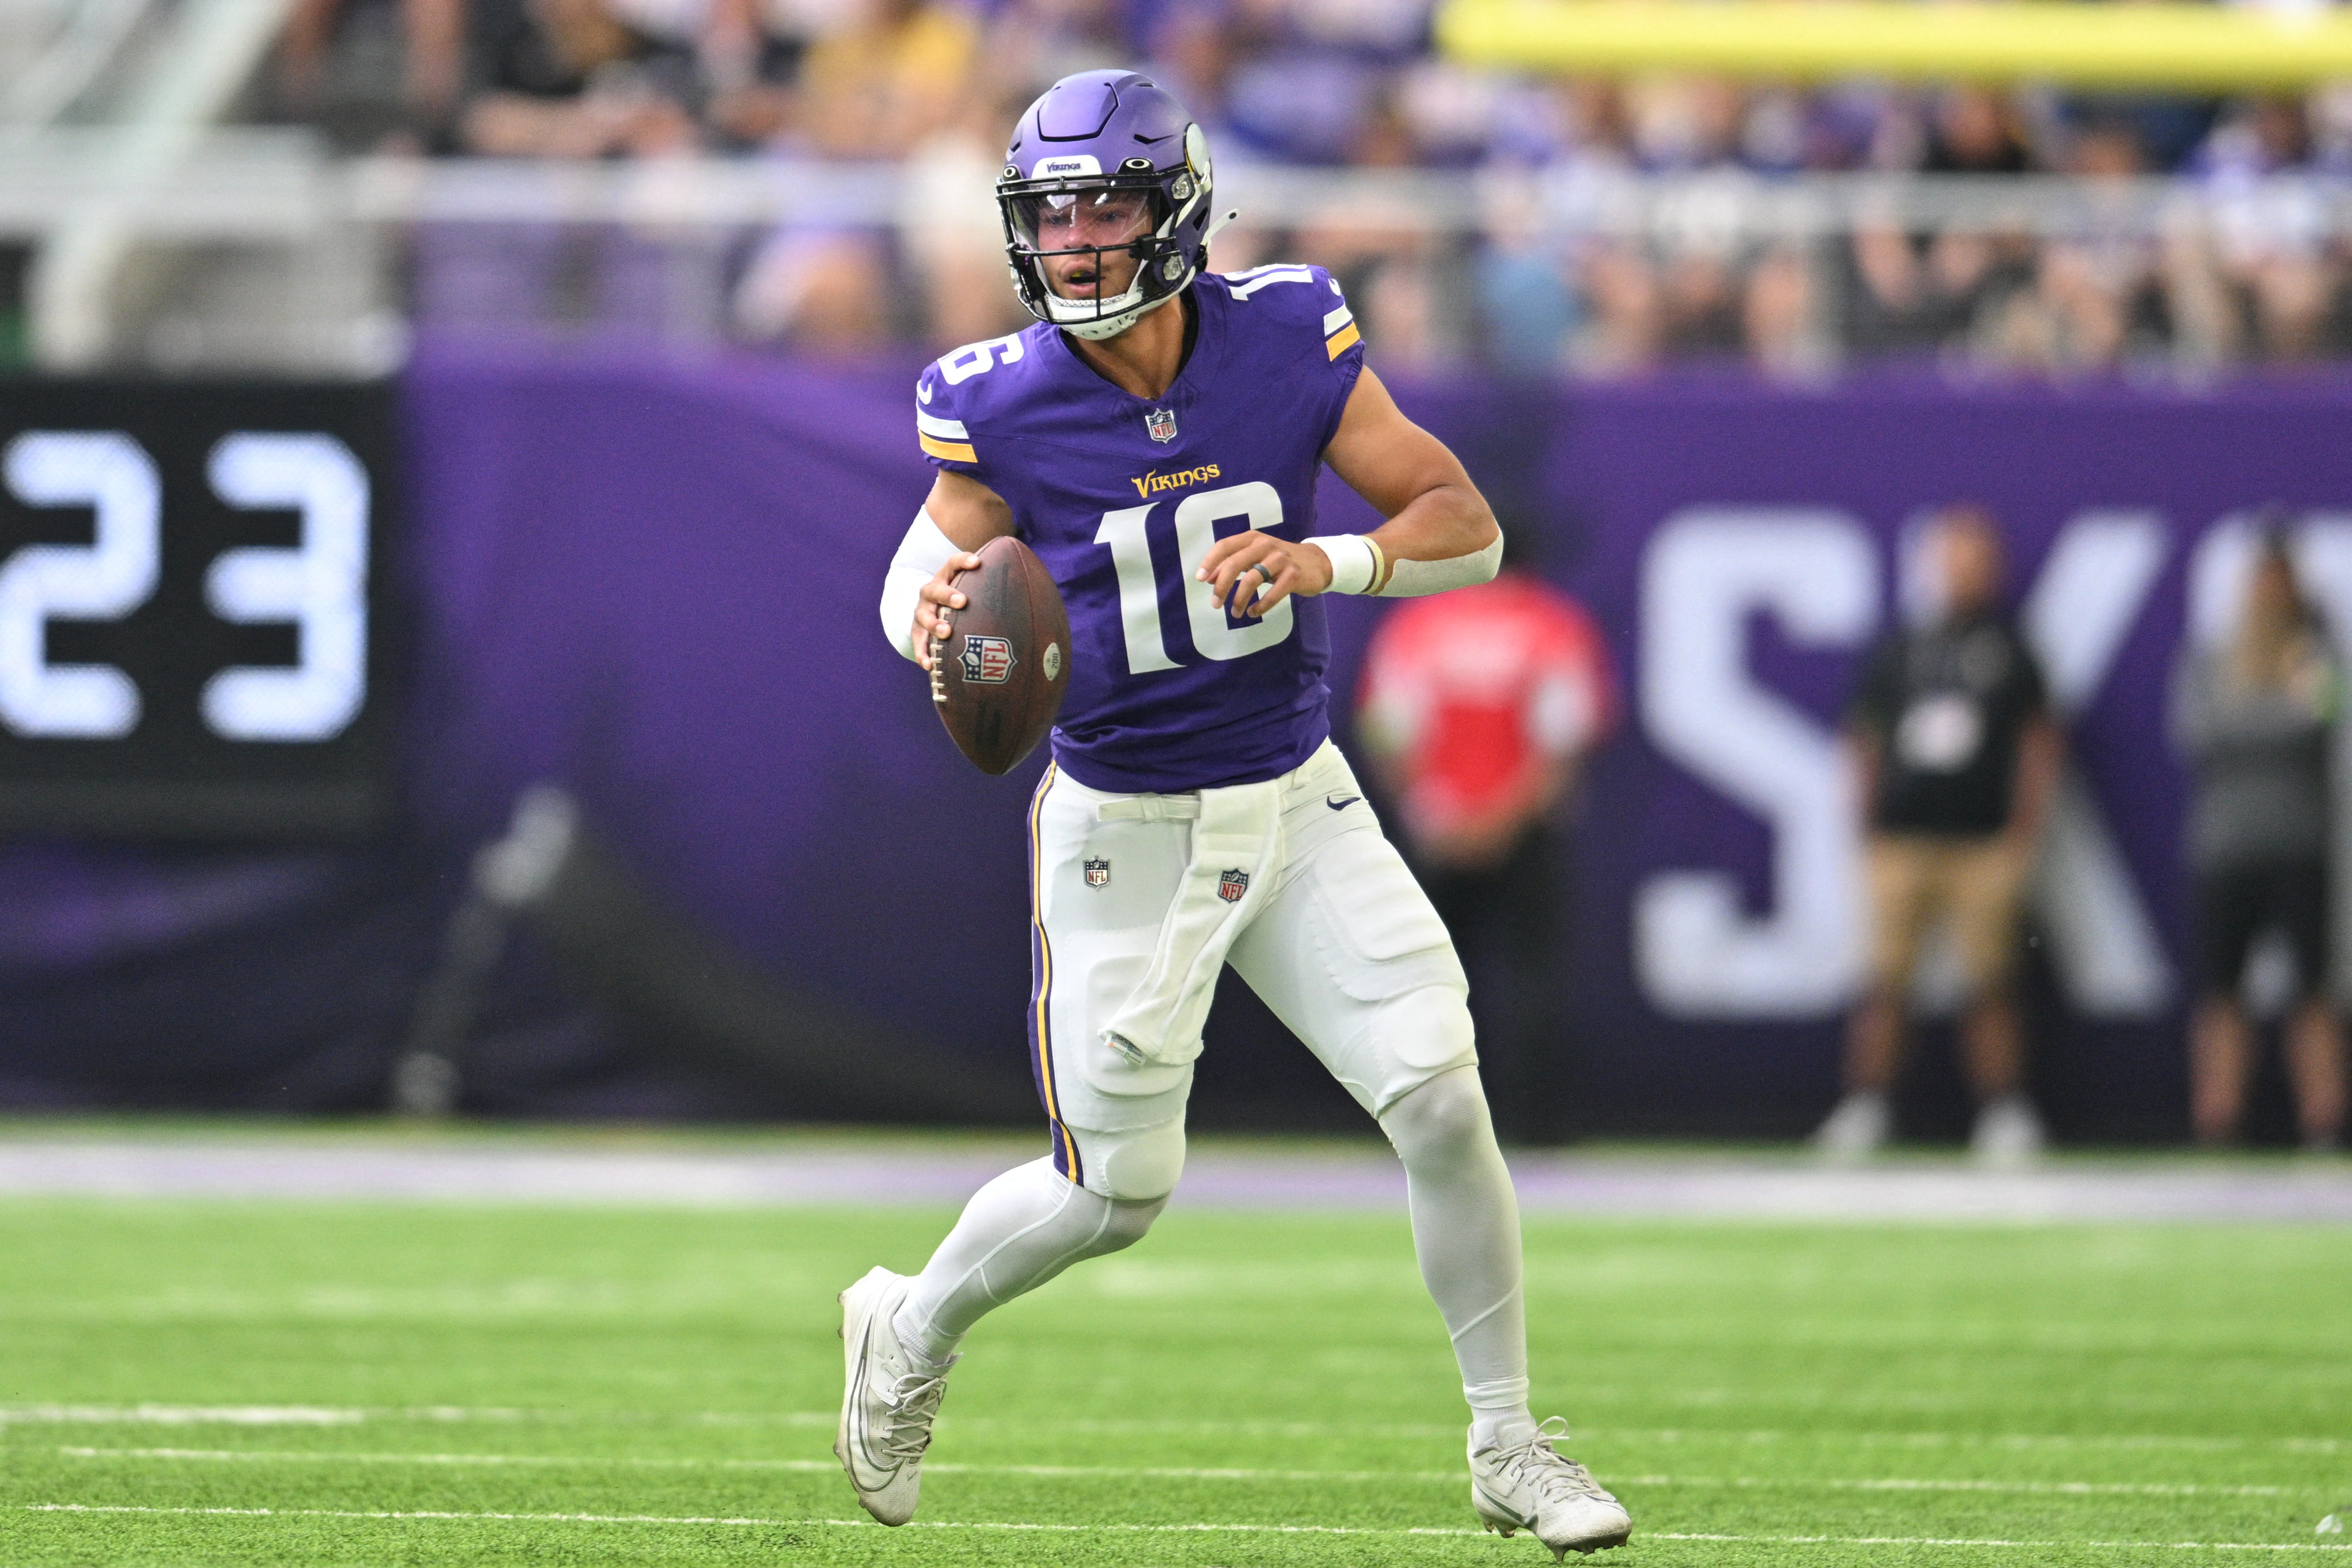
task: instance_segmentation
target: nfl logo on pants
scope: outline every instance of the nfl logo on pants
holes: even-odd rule
[[[1108,883],[1110,873],[1110,862],[1106,858],[1087,860],[1083,862],[1084,879],[1088,887],[1101,887]]]
[[[1227,903],[1237,903],[1244,896],[1250,881],[1249,874],[1236,868],[1222,873],[1218,888],[1219,897]]]

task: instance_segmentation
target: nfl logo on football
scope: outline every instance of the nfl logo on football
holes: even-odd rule
[[[1237,903],[1244,896],[1250,881],[1248,873],[1237,869],[1224,871],[1220,877],[1218,891],[1220,898],[1229,903]]]
[[[1107,885],[1110,876],[1110,863],[1108,858],[1100,859],[1088,859],[1083,862],[1084,881],[1088,887],[1101,887]]]
[[[963,677],[968,684],[1005,684],[1015,659],[1009,640],[1003,637],[985,635],[967,635],[961,655]]]
[[[1149,412],[1146,416],[1147,432],[1154,442],[1163,444],[1172,440],[1178,433],[1173,411],[1156,409]]]

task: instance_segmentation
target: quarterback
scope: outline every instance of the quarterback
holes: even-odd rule
[[[1173,97],[1136,73],[1097,70],[1060,80],[1020,118],[997,186],[1017,291],[1038,324],[951,353],[924,370],[916,391],[919,443],[939,472],[886,578],[881,621],[898,653],[923,664],[963,601],[949,582],[991,538],[1016,533],[1050,570],[1070,614],[1072,669],[1048,767],[1030,810],[1034,990],[1027,1028],[1051,1153],[983,1186],[919,1276],[874,1270],[842,1294],[847,1384],[835,1450],[868,1513],[891,1525],[913,1517],[931,1426],[962,1339],[985,1313],[1072,1266],[1140,1240],[1180,1180],[1187,1096],[1216,977],[1229,963],[1379,1123],[1405,1165],[1418,1261],[1454,1343],[1468,1403],[1472,1501],[1490,1529],[1531,1531],[1559,1555],[1622,1544],[1630,1517],[1530,1415],[1517,1203],[1478,1077],[1464,974],[1443,925],[1377,822],[1329,734],[1323,593],[1427,594],[1492,578],[1503,547],[1492,512],[1454,455],[1402,415],[1373,373],[1339,286],[1319,267],[1279,265],[1226,277],[1204,271],[1214,198],[1206,139]],[[1326,463],[1388,520],[1370,535],[1315,535],[1315,484]]]

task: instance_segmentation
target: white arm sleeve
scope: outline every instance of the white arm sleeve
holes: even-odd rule
[[[884,632],[898,653],[912,662],[918,658],[913,646],[913,628],[921,588],[959,551],[924,510],[919,508],[887,570],[879,611]]]
[[[1435,561],[1394,559],[1387,581],[1373,591],[1380,597],[1416,597],[1488,581],[1496,575],[1504,549],[1500,532],[1482,551]]]

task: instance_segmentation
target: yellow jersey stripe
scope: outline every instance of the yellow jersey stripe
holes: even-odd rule
[[[931,455],[945,460],[977,464],[976,453],[971,444],[959,444],[940,440],[919,433],[919,442],[923,451]]]
[[[1334,360],[1340,354],[1360,340],[1360,332],[1352,320],[1327,341],[1328,357]]]

